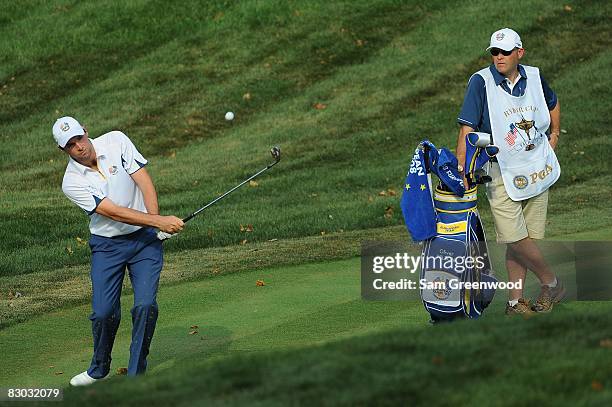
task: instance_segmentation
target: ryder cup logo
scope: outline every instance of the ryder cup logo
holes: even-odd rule
[[[60,129],[61,131],[65,132],[69,130],[70,128],[68,123],[66,122],[65,122],[61,124]]]
[[[444,282],[445,289],[440,288],[436,288],[432,290],[433,294],[437,299],[441,300],[445,300],[449,298],[451,291],[449,287],[449,281],[447,278]],[[436,286],[444,281],[439,277],[438,276],[434,281],[434,285]]]
[[[513,181],[514,185],[517,189],[522,189],[526,188],[528,184],[528,178],[522,175],[517,175],[519,176],[514,177]]]
[[[497,33],[495,38],[496,38],[497,41],[502,41],[505,36],[505,34],[501,32],[499,33]]]
[[[117,167],[118,166],[113,166],[109,168],[109,173],[112,175],[116,175],[118,170]]]

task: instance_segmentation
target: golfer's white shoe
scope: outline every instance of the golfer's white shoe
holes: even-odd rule
[[[85,371],[73,377],[70,381],[70,385],[73,386],[85,386],[90,385],[98,381],[103,380],[108,377],[107,375],[105,378],[97,379],[93,378],[88,375],[87,371]]]

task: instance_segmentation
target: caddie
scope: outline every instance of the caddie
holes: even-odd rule
[[[493,63],[471,75],[458,121],[460,127],[457,146],[457,156],[460,163],[464,163],[466,153],[465,138],[471,131],[477,131],[491,134],[494,144],[499,147],[499,152],[490,164],[488,173],[493,179],[487,186],[487,194],[492,212],[498,242],[507,244],[505,265],[507,269],[509,282],[525,282],[527,269],[532,270],[540,281],[541,291],[533,306],[523,296],[523,289],[510,290],[506,314],[529,314],[533,312],[548,312],[566,293],[561,281],[551,270],[534,240],[544,239],[549,189],[560,176],[560,167],[554,151],[558,143],[560,130],[560,106],[556,95],[541,75],[538,68],[519,64],[525,53],[519,34],[510,28],[504,28],[492,33],[488,50],[491,54]]]
[[[62,183],[62,189],[65,195],[89,216],[91,258],[92,312],[89,318],[92,322],[93,346],[93,356],[89,368],[71,379],[70,384],[74,386],[88,385],[108,376],[110,369],[112,348],[121,317],[120,296],[126,268],[134,291],[134,304],[131,312],[133,325],[128,368],[128,375],[132,376],[144,373],[147,366],[147,358],[158,315],[157,294],[159,279],[163,264],[162,240],[183,229],[183,222],[179,217],[159,215],[157,193],[145,166],[147,162],[127,136],[119,131],[112,131],[90,140],[87,130],[73,117],[61,117],[54,123],[52,130],[55,141],[60,149],[69,155],[69,160]],[[157,238],[157,229],[164,233]]]

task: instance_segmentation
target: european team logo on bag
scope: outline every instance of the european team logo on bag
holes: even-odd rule
[[[434,286],[439,287],[442,285],[446,288],[436,288],[432,290],[433,294],[436,298],[440,300],[444,300],[448,299],[452,291],[449,286],[450,282],[448,278],[443,281],[440,277],[436,277],[434,281]]]

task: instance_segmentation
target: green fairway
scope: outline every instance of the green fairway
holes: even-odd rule
[[[528,405],[608,405],[612,394],[612,366],[610,362],[611,320],[609,307],[596,304],[573,304],[561,307],[556,313],[526,320],[515,319],[508,320],[499,315],[479,321],[477,329],[471,320],[440,326],[414,326],[298,349],[266,351],[262,353],[233,355],[225,359],[199,360],[193,357],[178,369],[160,372],[137,381],[121,378],[86,389],[70,389],[65,396],[68,405],[125,405],[144,404],[157,406],[174,405],[360,405]],[[387,311],[393,314],[393,310],[379,309],[375,316],[384,318]],[[400,319],[405,313],[395,312],[396,319]],[[592,330],[594,325],[605,329]]]
[[[424,324],[428,320],[419,303],[364,303],[360,299],[359,259],[228,275],[164,288],[159,293],[160,315],[149,361],[151,373],[181,366],[184,362],[237,353],[305,346],[329,340],[378,331],[385,328]],[[89,304],[52,313],[0,331],[4,366],[0,373],[0,386],[64,386],[71,376],[87,368],[91,354],[90,322],[86,319],[91,309]],[[131,325],[129,312],[133,296],[123,296],[122,301],[123,321],[115,343],[113,369],[127,365]],[[258,279],[265,281],[265,286],[255,286]]]
[[[497,372],[501,382],[487,384],[495,391],[510,392],[504,383],[529,360],[530,366],[543,365],[528,374],[547,383],[554,381],[556,368],[561,368],[567,380],[580,380],[580,386],[568,393],[559,393],[553,384],[544,387],[556,392],[554,398],[567,397],[581,399],[586,395],[600,401],[609,394],[610,365],[601,361],[610,350],[598,343],[612,337],[609,303],[590,302],[559,304],[552,315],[537,316],[531,321],[503,317],[503,293],[498,296],[481,321],[431,327],[427,322],[428,318],[419,301],[369,302],[360,300],[359,258],[340,261],[230,274],[164,288],[159,293],[160,316],[150,356],[148,374],[136,382],[116,379],[96,386],[95,390],[70,390],[66,397],[78,404],[83,396],[90,402],[125,404],[148,400],[150,392],[166,389],[155,405],[164,405],[174,398],[183,402],[221,401],[246,402],[251,396],[263,401],[312,400],[314,388],[320,396],[329,397],[329,403],[374,400],[382,389],[390,394],[386,402],[434,397],[428,390],[417,396],[417,390],[428,388],[424,376],[444,367],[451,370],[460,366],[474,378],[463,395],[444,393],[461,403],[471,398],[486,400],[476,383],[488,383],[488,372]],[[0,331],[3,359],[0,387],[66,387],[70,377],[88,367],[91,350],[89,306],[78,306],[35,318]],[[129,313],[132,295],[122,297],[123,319],[114,348],[112,374],[127,363],[131,327]],[[516,338],[524,341],[519,360],[510,362],[500,341],[514,329],[527,330]],[[352,386],[366,386],[365,380],[373,380],[367,391],[337,390],[331,378],[352,366],[363,374],[346,376]],[[547,352],[542,350],[547,338],[553,341],[557,332],[572,341],[548,342],[555,352],[564,352],[564,362],[549,360]],[[287,370],[295,374],[289,387],[273,388]],[[379,366],[378,361],[398,372],[404,369],[404,376],[395,378]],[[589,380],[604,383],[606,393],[592,392]],[[561,366],[580,362],[580,375]],[[529,385],[529,381],[511,379],[515,390]],[[589,323],[601,327],[588,334],[583,331]],[[484,351],[489,352],[485,361],[472,357]],[[531,394],[531,400],[540,400],[546,393]],[[530,341],[525,341],[531,331],[540,333]],[[513,342],[511,355],[519,351],[519,345]],[[257,385],[246,385],[240,380],[255,381]],[[264,281],[265,286],[256,286],[256,280]],[[311,374],[299,373],[303,368]],[[205,376],[205,384],[197,384]]]

